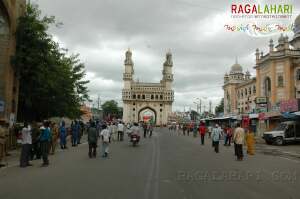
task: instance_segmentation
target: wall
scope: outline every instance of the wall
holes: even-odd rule
[[[17,26],[17,20],[19,16],[25,12],[25,0],[1,0],[0,5],[1,12],[0,13],[0,17],[4,23],[1,29],[0,38],[0,101],[4,102],[4,111],[0,106],[0,121],[9,122],[11,116],[16,117],[17,110],[18,92],[18,83],[15,72],[11,63],[10,58],[14,55],[16,43],[15,34]]]

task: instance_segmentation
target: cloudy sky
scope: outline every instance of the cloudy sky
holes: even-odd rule
[[[114,99],[121,103],[122,75],[124,68],[123,63],[126,49],[130,48],[133,53],[133,59],[135,66],[135,79],[147,82],[158,82],[162,77],[161,72],[166,53],[170,48],[173,54],[174,85],[175,95],[174,110],[182,110],[189,107],[195,108],[195,98],[202,97],[207,107],[210,99],[215,107],[223,96],[222,86],[224,73],[230,70],[231,65],[235,63],[235,57],[238,56],[238,62],[247,70],[254,74],[254,53],[256,48],[263,49],[266,53],[269,39],[273,38],[276,45],[279,33],[264,37],[253,37],[241,32],[230,32],[225,29],[224,25],[235,25],[259,22],[264,24],[280,22],[264,19],[257,21],[231,18],[231,12],[230,7],[233,1],[189,0],[64,0],[31,0],[39,4],[43,14],[56,16],[57,20],[64,25],[59,28],[54,27],[49,30],[58,42],[64,47],[68,48],[70,52],[79,53],[82,61],[86,64],[87,78],[91,81],[89,87],[91,98],[95,100],[99,94],[102,101]],[[267,3],[287,3],[293,5],[293,19],[281,21],[286,24],[292,23],[299,12],[300,4],[299,0],[277,1],[268,0]],[[259,3],[264,3],[264,1],[234,1],[238,3],[242,2]],[[288,32],[290,39],[293,34]]]

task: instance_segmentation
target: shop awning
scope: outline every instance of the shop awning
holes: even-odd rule
[[[295,114],[298,112],[294,113],[285,112],[281,114],[283,115],[282,116],[287,119],[295,119],[300,115],[300,111],[299,113],[298,111],[299,115]]]

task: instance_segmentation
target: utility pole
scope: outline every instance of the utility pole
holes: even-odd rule
[[[97,106],[98,110],[100,110],[101,102],[100,95],[98,94],[97,102]]]
[[[199,113],[201,116],[201,109],[202,105],[202,101],[199,97],[199,111],[200,109]]]
[[[211,115],[212,109],[212,101],[210,99],[209,104],[209,112]]]

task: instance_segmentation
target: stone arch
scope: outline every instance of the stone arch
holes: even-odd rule
[[[141,117],[141,113],[146,110],[149,110],[153,112],[154,114],[155,119],[154,117],[154,122],[156,125],[157,121],[157,114],[156,110],[150,107],[151,106],[146,106],[142,108],[141,108],[138,113],[138,121],[142,121],[143,119]]]
[[[7,33],[6,34],[9,35],[11,31],[11,27],[9,11],[4,3],[5,2],[0,2],[0,34],[5,34],[5,32],[3,31],[7,31]]]
[[[11,27],[11,20],[13,15],[12,14],[12,10],[8,8],[12,7],[11,6],[7,1],[1,1],[0,4],[0,13],[4,14],[8,23],[10,29]]]

